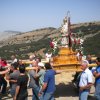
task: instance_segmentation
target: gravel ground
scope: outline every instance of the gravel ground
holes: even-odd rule
[[[77,91],[76,90],[74,86],[71,81],[73,80],[73,76],[72,78],[73,74],[76,74],[73,72],[64,72],[55,76],[56,80],[56,87],[55,96],[55,100],[79,100]],[[89,94],[89,99],[87,100],[95,100],[93,96],[95,94],[91,94],[95,91],[94,88],[95,87],[92,87],[91,92],[90,96]],[[2,98],[1,100],[13,100],[10,95],[9,93],[9,95]],[[28,95],[28,100],[32,100],[32,94],[31,89],[28,89],[29,97]]]

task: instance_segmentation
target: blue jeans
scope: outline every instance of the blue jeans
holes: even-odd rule
[[[32,88],[33,96],[32,95],[32,100],[39,100],[39,96],[38,95],[39,91],[39,87],[34,87],[36,88]]]
[[[54,95],[53,97],[54,93],[55,92],[51,92],[49,93],[44,93],[43,98],[43,100],[54,100]]]
[[[95,94],[96,100],[100,100],[100,83],[97,83],[96,86]]]
[[[79,94],[79,100],[87,100],[88,98],[89,90],[83,90],[85,91],[80,91]]]

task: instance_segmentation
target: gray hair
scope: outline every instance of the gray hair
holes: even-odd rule
[[[86,60],[82,60],[82,63],[80,64],[83,64],[87,66],[89,65],[89,62]]]

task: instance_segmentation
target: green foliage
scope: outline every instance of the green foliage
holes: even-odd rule
[[[95,53],[96,56],[100,56],[100,31],[99,34],[98,34],[93,37],[89,38],[88,37],[84,43],[84,53],[86,54],[90,54],[94,55]]]
[[[90,35],[88,34],[92,34],[95,36],[91,37],[90,37],[85,40],[83,45],[84,49],[83,50],[84,54],[88,55],[86,54],[92,54],[98,56],[99,55],[100,57],[100,24],[89,23],[87,26],[82,26],[75,28],[72,30],[74,33],[78,33],[80,30],[83,34],[83,36]],[[96,34],[98,35],[95,35]]]
[[[23,59],[27,59],[28,57],[28,55],[27,54],[31,52],[35,52],[36,50],[36,52],[43,48],[48,48],[49,46],[49,41],[50,39],[46,37],[47,38],[40,39],[40,40],[36,42],[26,43],[18,44],[3,46],[5,47],[0,48],[0,56],[6,59],[10,59],[10,56],[13,54],[15,54],[19,57],[17,58]],[[40,57],[42,56],[40,55],[39,55]]]
[[[86,26],[82,26],[75,28],[72,30],[74,33],[78,33],[80,30],[83,34],[84,35],[91,34],[98,33],[96,32],[100,31],[100,25],[92,24],[92,23]]]

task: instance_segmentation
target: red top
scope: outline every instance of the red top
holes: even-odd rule
[[[0,62],[0,66],[4,67],[7,66],[7,62],[5,60],[1,59]]]

